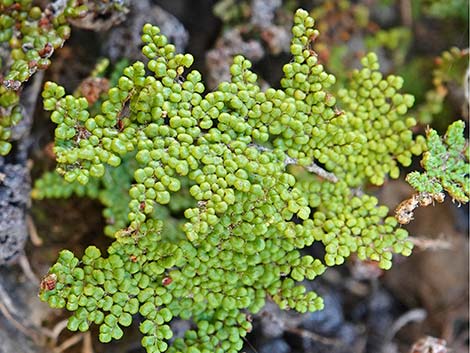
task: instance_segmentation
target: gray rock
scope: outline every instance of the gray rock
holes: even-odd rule
[[[344,322],[344,318],[343,311],[340,299],[335,293],[320,293],[324,301],[324,309],[303,315],[302,324],[302,328],[323,335],[330,336],[334,336]]]
[[[140,51],[141,35],[143,25],[147,23],[159,26],[162,33],[167,36],[168,42],[175,45],[177,52],[183,52],[189,40],[189,35],[181,22],[174,16],[157,5],[152,4],[149,0],[133,1],[130,7],[130,11],[127,15],[127,19],[123,23],[116,27],[109,33],[104,45],[104,55],[109,58],[114,62],[124,58],[131,60],[143,60],[143,56]]]
[[[26,212],[30,205],[30,198],[31,184],[28,165],[28,150],[31,140],[29,135],[33,122],[33,115],[42,86],[42,82],[44,73],[41,71],[34,75],[28,84],[24,87],[20,99],[23,118],[17,125],[12,128],[12,143],[13,147],[10,153],[4,157],[0,156],[0,265],[6,264],[15,260],[18,254],[22,252],[28,235],[28,231],[26,223]]]
[[[251,11],[252,15],[250,21],[254,25],[263,28],[271,25],[274,20],[275,15],[275,11],[282,5],[282,0],[253,0],[252,2]]]
[[[292,352],[291,347],[287,344],[285,340],[279,338],[268,342],[261,347],[259,351],[259,353],[288,353]]]
[[[27,279],[18,266],[7,267],[0,267],[0,305],[10,313],[8,318],[0,311],[0,353],[41,353],[50,351],[50,348],[45,348],[46,337],[38,328],[41,323],[49,314],[51,310],[45,303],[40,303],[37,295],[38,287],[38,283]]]
[[[20,254],[23,249],[27,234],[27,230],[24,217],[24,211],[17,207],[10,205],[6,205],[1,208],[0,221],[0,265],[11,262]]]

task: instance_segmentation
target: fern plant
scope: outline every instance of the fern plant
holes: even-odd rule
[[[402,224],[408,224],[414,217],[413,211],[420,206],[428,206],[436,201],[440,203],[444,202],[445,196],[445,191],[449,194],[453,202],[464,203],[468,203],[470,196],[470,146],[464,136],[465,123],[462,121],[456,121],[449,126],[445,135],[442,139],[435,130],[428,128],[426,132],[427,138],[427,146],[428,150],[424,153],[421,162],[424,171],[421,173],[417,171],[413,171],[407,175],[406,180],[417,192],[408,199],[399,204],[395,211],[397,220]]]
[[[382,77],[375,54],[362,58],[363,68],[354,72],[349,86],[337,92],[338,101],[330,91],[336,79],[320,65],[310,42],[319,35],[307,11],[299,10],[295,13],[291,49],[292,61],[285,65],[280,89],[261,90],[247,60],[240,56],[235,57],[231,68],[232,80],[219,85],[217,90],[206,93],[200,72],[190,69],[194,58],[188,54],[178,54],[156,27],[148,24],[142,29],[143,53],[149,60],[147,64],[137,62],[125,68],[116,85],[111,88],[98,114],[90,114],[86,98],[67,95],[58,84],[47,82],[43,93],[44,109],[52,111],[51,120],[56,123],[55,146],[59,172],[72,187],[62,183],[55,186],[62,195],[95,186],[110,173],[130,173],[126,225],[114,233],[115,240],[104,255],[91,245],[80,259],[68,250],[62,251],[42,283],[40,297],[54,308],[66,308],[73,313],[68,322],[68,329],[86,331],[93,323],[99,326],[101,342],[122,338],[124,328],[141,316],[142,344],[148,352],[237,352],[241,350],[244,336],[251,331],[250,313],[260,311],[268,297],[284,309],[290,308],[302,312],[320,310],[323,306],[322,299],[313,292],[308,292],[300,282],[321,275],[327,267],[341,264],[354,252],[360,259],[376,261],[384,270],[391,267],[393,254],[410,255],[412,247],[406,232],[374,196],[367,195],[360,189],[368,183],[382,185],[387,177],[399,177],[399,164],[410,166],[412,154],[420,154],[426,145],[423,137],[414,138],[410,129],[416,121],[405,114],[413,103],[413,97],[399,92],[404,80],[396,76]],[[172,339],[172,318],[190,320],[192,325],[182,338]],[[326,256],[317,259],[301,251],[315,243],[323,244]],[[36,187],[47,197],[50,184],[45,177]],[[103,184],[109,190],[122,186],[120,180],[111,178]]]
[[[0,44],[7,48],[7,55],[0,60],[0,156],[8,154],[11,149],[12,128],[19,123],[23,116],[19,102],[23,84],[29,80],[38,70],[45,70],[51,63],[50,59],[55,49],[59,48],[70,35],[70,28],[67,22],[68,18],[77,17],[87,9],[84,5],[79,5],[75,0],[70,0],[64,3],[62,7],[55,4],[50,4],[44,9],[34,5],[32,0],[15,1],[11,0],[1,0],[0,5]]]
[[[45,70],[51,65],[51,58],[55,50],[63,46],[64,42],[70,37],[71,31],[69,21],[76,20],[75,24],[79,25],[81,19],[89,20],[97,15],[112,17],[113,11],[119,14],[125,12],[125,6],[117,1],[106,2],[90,0],[83,1],[71,0],[63,0],[49,1],[44,7],[37,6],[33,0],[0,0],[0,44],[2,48],[2,54],[0,60],[0,156],[8,155],[12,147],[12,140],[16,139],[12,133],[13,129],[23,118],[23,112],[20,102],[20,98],[24,85],[37,71]]]

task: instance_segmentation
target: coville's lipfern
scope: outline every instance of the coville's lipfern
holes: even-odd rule
[[[427,138],[427,146],[428,150],[424,153],[421,162],[424,172],[413,171],[407,175],[406,180],[417,192],[408,199],[399,204],[395,211],[397,220],[402,224],[406,224],[413,220],[413,213],[416,208],[420,206],[428,206],[436,202],[443,203],[447,192],[454,202],[465,203],[469,202],[470,192],[470,146],[464,135],[465,123],[462,121],[456,121],[449,126],[445,135],[442,139],[435,130],[429,128],[426,132]]]
[[[11,149],[12,128],[23,118],[22,109],[19,102],[23,84],[37,71],[46,69],[51,63],[50,59],[55,49],[59,48],[70,35],[70,28],[67,22],[68,18],[79,16],[87,8],[72,0],[66,1],[61,8],[50,3],[45,9],[33,5],[33,0],[14,1],[10,0],[1,0],[0,5],[0,44],[7,48],[5,55],[1,53],[0,62],[0,155],[6,155]]]
[[[90,114],[86,98],[66,96],[64,88],[48,81],[43,92],[45,110],[52,111],[51,120],[57,124],[55,150],[59,170],[66,182],[83,184],[85,188],[95,188],[99,180],[105,180],[111,169],[131,168],[134,178],[130,180],[127,226],[115,233],[115,240],[104,257],[96,247],[88,247],[81,260],[69,251],[63,251],[43,282],[41,298],[52,306],[73,311],[68,328],[85,332],[93,322],[100,326],[100,341],[105,342],[123,337],[122,327],[129,326],[140,312],[141,318],[142,345],[150,352],[238,352],[243,346],[242,338],[251,330],[250,314],[260,310],[268,297],[283,307],[303,312],[322,309],[322,299],[297,282],[312,280],[329,266],[340,264],[354,252],[362,259],[375,260],[383,269],[391,268],[393,252],[409,256],[412,247],[406,233],[376,198],[363,193],[360,189],[367,181],[380,186],[388,176],[398,178],[398,164],[410,165],[412,153],[420,154],[424,146],[424,138],[414,139],[410,129],[416,122],[405,114],[414,101],[411,96],[399,93],[403,81],[397,76],[381,77],[376,55],[370,54],[363,59],[364,68],[354,72],[350,86],[340,91],[337,100],[330,91],[336,79],[324,71],[311,45],[318,34],[307,12],[300,10],[295,13],[291,51],[293,60],[285,66],[280,89],[261,90],[247,60],[240,56],[234,58],[231,81],[220,84],[217,90],[204,94],[205,88],[199,71],[187,71],[193,63],[192,55],[177,54],[156,26],[144,25],[142,53],[149,59],[147,65],[137,62],[125,68],[116,86],[110,89],[99,114]],[[192,321],[192,328],[168,345],[172,336],[171,319],[176,317]],[[326,253],[323,259],[317,259],[300,251],[314,243],[323,243]],[[164,214],[161,209],[170,208],[183,191],[188,201],[178,211]],[[112,189],[113,179],[103,182],[104,189]],[[173,223],[171,236],[164,230],[167,223]],[[87,193],[74,186],[62,195],[73,191]],[[45,181],[39,188],[48,188]]]

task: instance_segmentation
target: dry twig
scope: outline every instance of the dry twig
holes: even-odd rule
[[[33,219],[30,215],[26,215],[26,221],[30,238],[33,245],[38,247],[39,246],[43,245],[43,241],[41,237],[39,235]]]
[[[294,334],[307,338],[311,339],[313,341],[319,342],[326,345],[337,346],[343,345],[342,344],[342,342],[336,339],[325,337],[310,331],[296,327],[293,327],[289,328],[289,327],[285,330],[287,331]]]
[[[66,340],[60,345],[54,348],[53,349],[54,353],[61,353],[78,343],[84,338],[84,334],[82,333],[78,333],[80,334],[76,334]]]
[[[431,251],[440,250],[448,250],[453,249],[453,245],[450,241],[446,240],[444,234],[441,234],[439,237],[434,239],[423,236],[421,237],[415,237],[411,236],[407,238],[419,249],[422,250],[433,250]]]

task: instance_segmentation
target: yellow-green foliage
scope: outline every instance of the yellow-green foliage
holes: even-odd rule
[[[4,62],[0,61],[0,75],[3,81],[0,86],[0,156],[8,154],[11,148],[10,140],[12,127],[16,125],[22,118],[21,108],[19,104],[19,96],[22,84],[28,80],[38,70],[45,70],[50,64],[50,59],[55,49],[61,47],[70,34],[70,28],[66,21],[68,17],[76,17],[86,8],[78,5],[76,0],[69,0],[64,7],[53,10],[52,7],[45,10],[33,5],[33,0],[14,1],[10,0],[0,0],[0,44],[6,45],[9,51],[9,55]]]
[[[336,160],[336,166],[331,168],[339,175],[343,174],[346,181],[351,185],[361,185],[366,177],[375,185],[381,185],[388,173],[392,178],[398,178],[399,174],[398,162],[404,166],[410,166],[412,154],[420,155],[425,141],[420,135],[415,142],[411,129],[416,123],[414,118],[406,116],[408,109],[415,103],[412,95],[398,93],[403,84],[403,79],[398,76],[390,75],[384,78],[378,70],[379,66],[377,58],[374,54],[370,54],[361,60],[365,68],[353,72],[352,81],[349,89],[341,89],[337,94],[344,104],[345,111],[342,130],[349,136],[353,136],[353,140],[344,142],[352,146],[350,151],[345,150],[344,146],[336,146],[332,149],[344,158],[336,157],[328,145],[329,154],[325,153],[328,158],[322,163],[333,164]]]
[[[443,139],[432,129],[427,129],[427,142],[428,150],[423,154],[423,158],[421,162],[424,172],[422,173],[416,171],[407,175],[406,179],[414,189],[421,193],[437,194],[447,190],[452,199],[460,202],[468,202],[470,195],[470,166],[469,162],[470,156],[470,148],[468,142],[464,136],[465,123],[462,121],[457,121],[450,125]]]
[[[45,109],[52,111],[51,118],[57,125],[55,132],[58,169],[66,181],[90,185],[102,178],[105,190],[113,190],[113,182],[105,181],[110,170],[130,166],[133,175],[129,189],[127,226],[115,233],[115,240],[104,257],[96,247],[90,246],[81,259],[65,249],[52,269],[39,296],[53,307],[65,308],[73,312],[68,327],[72,330],[86,331],[92,323],[99,325],[101,342],[122,338],[122,327],[129,326],[138,312],[141,316],[142,344],[148,352],[238,352],[243,346],[243,338],[251,329],[248,314],[260,311],[269,295],[281,308],[291,308],[303,313],[323,308],[322,299],[297,282],[311,280],[355,252],[361,259],[376,260],[383,269],[391,268],[393,252],[409,256],[412,246],[403,230],[375,197],[364,194],[356,189],[370,182],[379,185],[388,177],[399,177],[398,163],[409,166],[412,153],[420,154],[425,139],[414,140],[410,129],[416,122],[405,114],[414,101],[411,96],[399,93],[403,81],[397,76],[381,77],[376,55],[370,54],[363,59],[364,68],[353,73],[349,87],[339,92],[338,100],[329,91],[336,80],[318,62],[309,40],[318,36],[313,20],[304,10],[297,10],[294,19],[291,62],[285,65],[280,89],[261,90],[247,60],[240,56],[235,57],[231,69],[232,79],[207,94],[200,73],[189,69],[194,61],[190,54],[179,54],[154,25],[144,25],[142,38],[147,64],[137,62],[125,68],[116,86],[110,89],[98,115],[90,113],[86,99],[65,95],[65,89],[48,81],[43,94]],[[168,346],[167,342],[172,336],[170,321],[177,317],[192,321],[195,327]],[[299,252],[316,242],[325,245],[326,255],[322,260]],[[161,212],[164,207],[170,210],[171,217]],[[172,223],[170,236],[167,232],[166,223]]]

